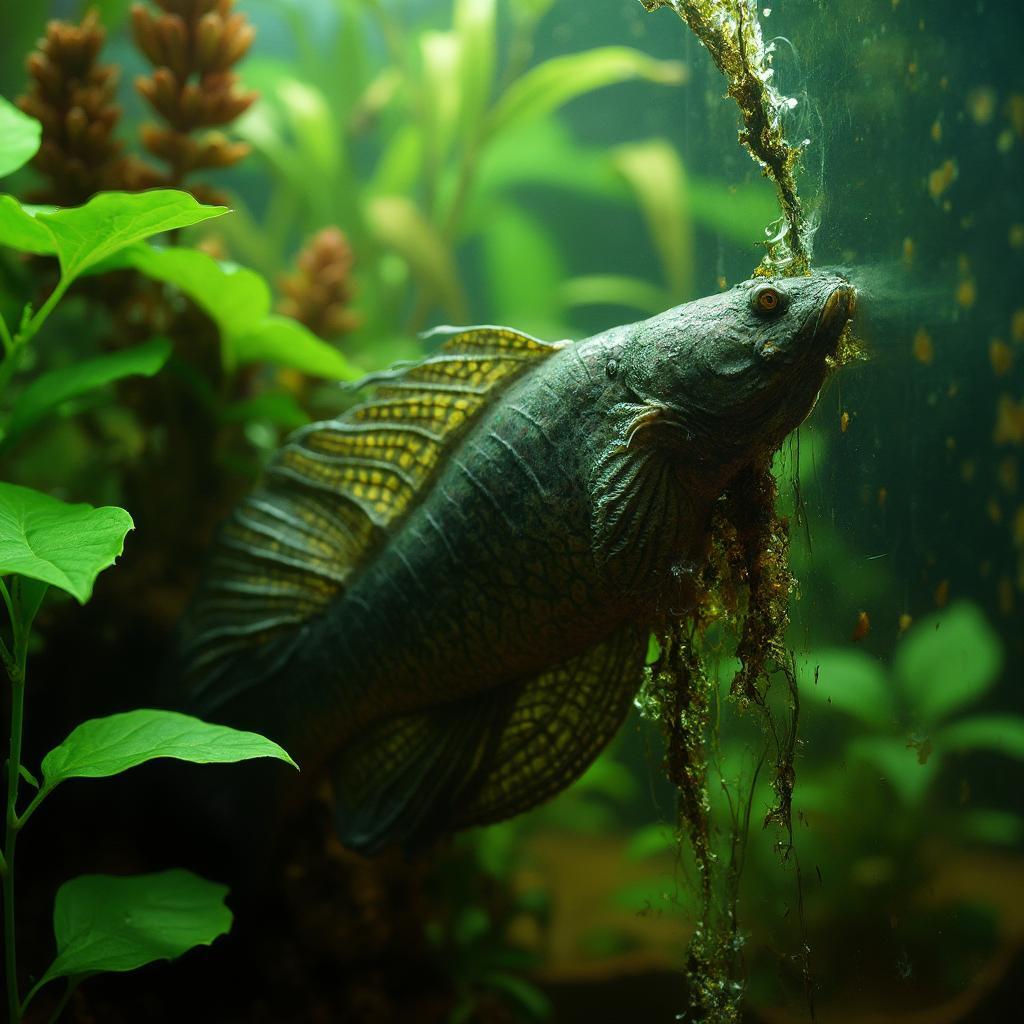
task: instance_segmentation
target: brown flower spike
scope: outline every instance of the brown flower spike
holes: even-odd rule
[[[177,186],[193,171],[226,167],[235,164],[249,152],[247,144],[230,140],[219,130],[234,121],[257,99],[257,93],[241,89],[232,67],[248,52],[256,32],[244,15],[232,12],[234,0],[155,0],[162,14],[139,2],[131,8],[136,45],[155,68],[152,75],[138,77],[135,86],[165,124],[147,124],[140,130],[144,147],[169,166],[162,183]]]
[[[89,12],[80,25],[55,20],[48,23],[45,33],[26,61],[30,82],[27,92],[18,99],[19,108],[42,123],[42,143],[32,165],[49,180],[48,185],[37,192],[33,198],[62,205],[78,205],[101,189],[142,189],[158,183],[154,172],[123,152],[123,147],[114,134],[122,112],[114,100],[118,74],[116,67],[99,63],[99,55],[106,37],[94,11]]]
[[[330,339],[353,330],[359,323],[357,315],[348,308],[354,293],[352,274],[354,263],[354,253],[344,233],[338,227],[328,227],[315,234],[298,256],[298,271],[281,279],[280,285],[285,296],[279,306],[280,312],[299,321],[320,337]]]

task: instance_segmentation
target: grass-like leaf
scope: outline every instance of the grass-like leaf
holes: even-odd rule
[[[90,598],[95,577],[121,554],[125,535],[134,525],[126,510],[114,507],[94,508],[86,504],[69,504],[32,489],[0,482],[0,575],[17,574],[44,582],[62,589],[84,604]]]
[[[41,125],[37,120],[25,114],[6,99],[0,96],[0,178],[11,173],[26,164],[38,151],[41,139]]]
[[[54,929],[58,953],[36,988],[54,979],[98,973],[130,971],[157,960],[174,959],[195,946],[208,944],[231,929],[232,915],[224,903],[228,887],[205,880],[187,871],[176,869],[155,874],[131,876],[83,875],[66,882],[57,892],[54,911]]]
[[[43,786],[49,791],[70,778],[100,778],[112,776],[156,758],[166,757],[196,763],[230,763],[262,757],[273,757],[297,767],[283,748],[261,735],[212,724],[178,712],[154,709],[141,709],[86,721],[75,728],[62,743],[47,754],[42,761]]]

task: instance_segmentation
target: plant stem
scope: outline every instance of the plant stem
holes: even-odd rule
[[[5,820],[4,854],[6,863],[2,884],[5,952],[5,972],[9,1024],[17,1024],[21,1019],[17,970],[14,895],[14,876],[15,850],[18,827],[16,808],[20,778],[20,763],[22,740],[27,639],[19,609],[15,606],[12,610],[13,656],[7,666],[12,688],[10,723],[10,737],[7,779],[7,798]]]
[[[22,354],[29,343],[38,332],[47,318],[61,299],[73,280],[62,275],[56,286],[39,310],[33,315],[28,324],[11,339],[10,345],[4,342],[5,358],[0,367],[0,393],[2,393],[19,367]]]

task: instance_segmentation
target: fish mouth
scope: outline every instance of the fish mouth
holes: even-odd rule
[[[817,318],[813,334],[816,341],[823,343],[831,351],[837,342],[846,324],[855,314],[857,301],[857,292],[853,286],[844,282],[833,289],[827,297]]]

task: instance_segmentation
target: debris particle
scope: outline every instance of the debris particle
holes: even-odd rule
[[[936,119],[932,124],[930,131],[930,136],[935,143],[941,142],[943,134],[942,123],[937,117]]]
[[[993,439],[996,444],[1010,443],[1015,444],[1024,444],[1024,403],[1019,403],[1007,394],[1002,394],[999,399],[997,406],[997,416]]]
[[[907,613],[903,613],[899,616],[898,623],[898,635],[902,635],[909,629],[913,622],[913,617]]]
[[[925,365],[931,365],[934,358],[934,345],[931,336],[923,326],[915,333],[913,341],[913,353],[915,358],[921,363]]]
[[[904,238],[902,245],[902,254],[904,263],[909,266],[913,264],[915,252],[915,244],[912,238],[908,236]]]
[[[994,116],[996,104],[996,95],[994,90],[986,85],[972,89],[967,95],[966,100],[967,110],[976,124],[981,125],[988,124]]]
[[[849,412],[843,411],[840,418],[840,428],[842,433],[846,433],[850,423],[850,417]]]
[[[1024,342],[1024,308],[1019,308],[1013,312],[1011,320],[1011,334],[1015,342]]]
[[[956,179],[958,175],[957,163],[953,159],[948,159],[928,175],[928,190],[933,199],[937,201]]]
[[[977,288],[973,277],[965,277],[959,283],[956,290],[956,300],[959,305],[966,309],[973,307],[977,298]]]
[[[943,579],[936,588],[934,597],[936,606],[941,609],[945,607],[948,602],[950,589],[950,583],[948,579]]]
[[[1004,376],[1013,368],[1014,354],[1012,349],[1006,342],[999,338],[993,338],[989,344],[989,357],[994,373],[998,376]]]
[[[856,622],[851,635],[851,640],[855,642],[859,642],[867,636],[870,630],[870,619],[869,614],[865,611],[859,611]]]

